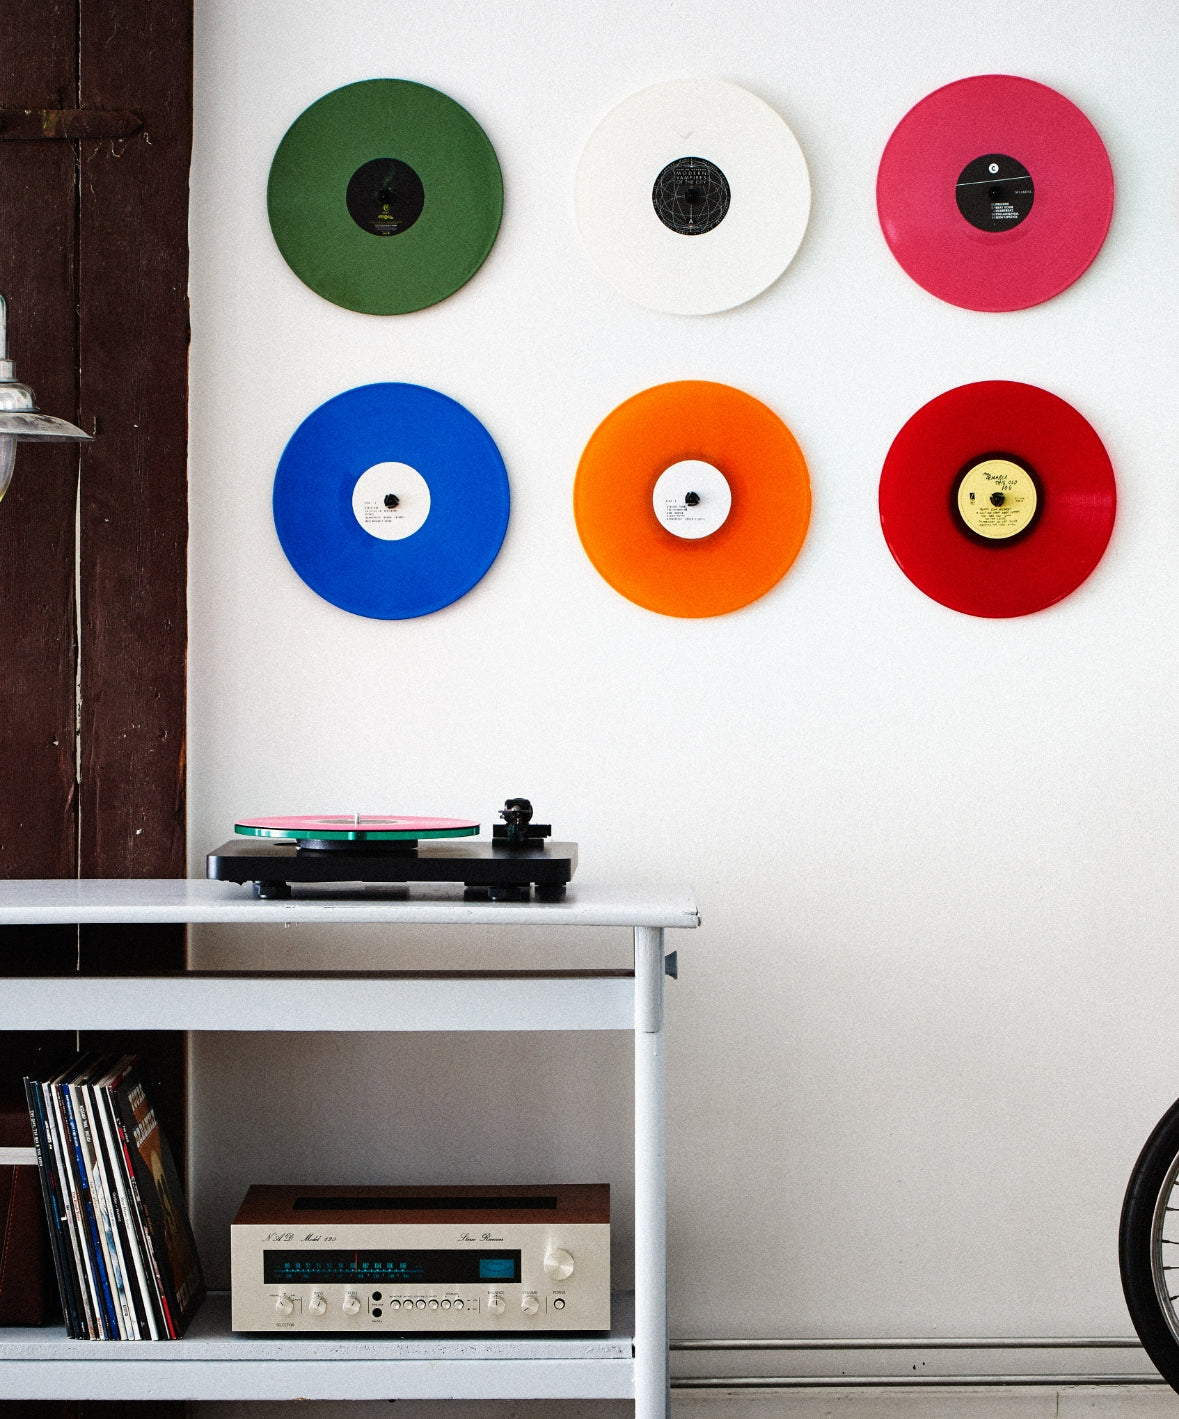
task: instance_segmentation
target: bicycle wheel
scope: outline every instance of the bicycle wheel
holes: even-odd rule
[[[1179,1391],[1179,1099],[1160,1120],[1146,1142],[1132,1172],[1123,1204],[1119,1238],[1119,1257],[1123,1289],[1131,1319],[1147,1353],[1167,1382]]]

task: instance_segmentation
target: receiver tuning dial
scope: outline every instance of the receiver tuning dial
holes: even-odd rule
[[[574,1266],[574,1258],[568,1250],[561,1248],[555,1248],[546,1254],[543,1265],[546,1276],[553,1280],[563,1281],[573,1274]]]

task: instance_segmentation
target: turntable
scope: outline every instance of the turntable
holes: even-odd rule
[[[577,844],[549,841],[551,826],[532,822],[532,805],[527,799],[507,799],[490,841],[465,841],[480,833],[480,824],[467,820],[362,815],[358,814],[242,819],[235,824],[236,837],[218,847],[206,857],[208,878],[252,885],[256,896],[267,899],[290,898],[291,888],[346,883],[404,885],[412,883],[462,883],[466,899],[521,902],[534,897],[543,903],[561,900],[577,866]]]

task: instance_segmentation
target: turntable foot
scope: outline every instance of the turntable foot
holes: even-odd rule
[[[493,901],[522,902],[529,900],[530,894],[530,884],[499,883],[490,885],[488,889],[489,899]]]
[[[270,900],[277,899],[288,899],[292,896],[289,884],[285,881],[269,879],[254,882],[254,893],[258,898]]]

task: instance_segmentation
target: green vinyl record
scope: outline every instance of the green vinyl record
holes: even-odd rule
[[[495,152],[483,129],[459,103],[429,86],[400,79],[373,79],[338,88],[313,103],[290,125],[275,154],[268,179],[268,218],[279,250],[295,274],[316,293],[342,307],[370,314],[399,314],[421,309],[441,301],[465,284],[484,262],[498,234],[503,204],[502,176]]]

